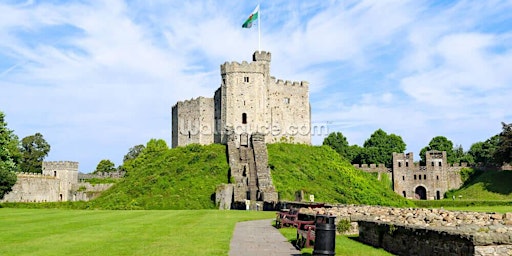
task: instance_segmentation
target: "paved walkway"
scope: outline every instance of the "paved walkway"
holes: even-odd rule
[[[229,256],[250,256],[257,255],[280,256],[301,255],[299,251],[289,242],[286,239],[276,228],[271,225],[272,220],[268,219],[269,220],[263,220],[240,222],[236,224],[233,236],[231,240]]]

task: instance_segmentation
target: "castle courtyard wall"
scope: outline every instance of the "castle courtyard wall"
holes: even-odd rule
[[[60,185],[60,180],[55,177],[41,174],[29,173],[17,173],[17,181],[13,187],[11,192],[7,193],[1,201],[2,202],[52,202],[59,201]]]

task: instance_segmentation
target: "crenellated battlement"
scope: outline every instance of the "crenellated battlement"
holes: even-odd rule
[[[298,87],[302,87],[303,88],[308,89],[309,85],[309,83],[305,81],[299,81],[301,82],[296,81],[292,81],[279,79],[274,79],[276,78],[272,77],[274,80],[275,85],[280,86]]]
[[[192,105],[196,105],[206,101],[207,100],[212,100],[212,98],[202,97],[204,96],[198,96],[200,97],[189,99],[190,100],[178,101],[173,107],[173,108],[180,107],[188,106]]]
[[[63,170],[78,171],[78,162],[68,161],[51,161],[47,162],[43,162],[42,164],[42,167],[43,171],[46,170]]]
[[[221,71],[221,75],[223,75],[233,73],[257,73],[264,74],[266,73],[268,69],[269,68],[264,65],[260,65],[262,64],[257,62],[252,62],[248,63],[246,60],[241,63],[234,61],[232,62],[226,62],[220,66]]]
[[[41,173],[22,172],[21,172],[16,173],[16,174],[18,178],[44,178],[55,179],[56,177],[49,175]]]
[[[271,54],[270,52],[262,51],[255,51],[253,55],[253,61],[263,61],[270,62],[271,60]]]

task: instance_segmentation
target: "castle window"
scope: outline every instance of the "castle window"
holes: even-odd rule
[[[189,130],[188,135],[189,140],[191,137],[191,132]]]
[[[249,77],[244,77],[244,82],[248,83],[249,81]]]
[[[54,177],[58,176],[57,175],[57,172],[55,170],[54,172]]]
[[[414,174],[414,180],[418,179],[417,178],[416,174],[415,176]]]
[[[247,115],[248,114],[244,113],[242,115],[242,124],[247,124]]]
[[[409,166],[408,163],[409,162],[405,162],[407,168]]]
[[[438,162],[440,163],[437,165],[442,166],[442,162]]]
[[[405,180],[405,176],[401,177],[404,179],[402,180]]]
[[[222,78],[223,85],[227,84],[226,83],[226,79],[224,78]]]
[[[435,166],[433,161],[432,163],[431,161],[431,166]]]
[[[401,162],[398,162],[398,167],[401,167],[402,166]]]
[[[422,175],[418,175],[419,180],[423,179],[422,178]]]
[[[426,180],[426,175],[424,175],[424,180]]]
[[[290,98],[284,98],[284,102],[285,104],[289,104],[290,102]]]
[[[439,180],[439,176],[436,176],[436,179]]]

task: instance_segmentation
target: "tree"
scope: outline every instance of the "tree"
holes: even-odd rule
[[[93,173],[109,172],[113,172],[117,170],[115,167],[115,164],[111,161],[107,159],[102,159],[98,164],[95,171]]]
[[[18,149],[18,138],[13,132],[13,131],[7,128],[7,123],[5,122],[5,118],[4,113],[0,111],[0,199],[2,199],[4,195],[12,190],[12,186],[16,183],[17,177],[14,171],[16,171],[20,159],[20,155]]]
[[[388,134],[381,129],[378,129],[364,142],[363,149],[360,155],[361,161],[363,163],[370,164],[374,163],[379,164],[377,163],[384,164],[389,167],[392,166],[392,152],[400,153],[405,151],[406,145],[400,136],[393,134]]]
[[[135,159],[145,148],[145,146],[141,144],[139,144],[129,149],[129,152],[124,156],[123,161],[124,162]]]
[[[490,165],[494,164],[494,155],[498,144],[500,139],[499,135],[495,135],[488,139],[484,142],[478,142],[471,145],[469,152],[467,153],[473,157],[475,163],[485,165]]]
[[[512,123],[508,124],[502,122],[502,131],[499,135],[499,140],[497,144],[496,150],[494,153],[494,162],[499,165],[501,165],[504,163],[512,163]]]
[[[424,147],[420,152],[420,156],[422,165],[424,165],[426,161],[425,157],[427,157],[425,155],[427,151],[435,150],[440,151],[446,151],[447,153],[447,161],[450,163],[454,163],[455,159],[453,149],[453,142],[447,139],[446,137],[442,136],[437,136],[433,138],[432,138],[428,146]]]
[[[37,133],[26,137],[22,139],[21,144],[20,151],[22,155],[20,166],[20,170],[25,172],[42,173],[42,163],[44,159],[50,151],[50,146],[43,137],[43,134]]]

